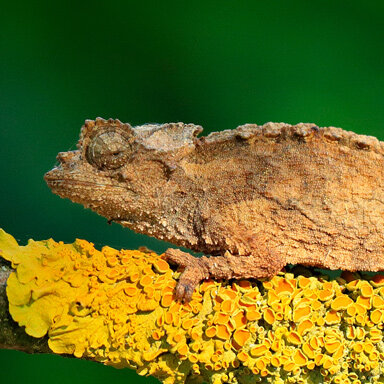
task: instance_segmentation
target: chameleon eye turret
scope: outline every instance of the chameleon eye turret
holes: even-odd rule
[[[95,136],[91,141],[86,150],[86,157],[89,163],[99,169],[116,169],[122,167],[127,161],[131,153],[131,145],[127,138],[115,131],[107,131]]]

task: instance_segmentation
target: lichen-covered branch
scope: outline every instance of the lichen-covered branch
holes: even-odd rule
[[[18,350],[29,353],[52,353],[48,346],[48,337],[39,338],[35,338],[26,334],[24,328],[19,326],[12,318],[8,310],[8,300],[6,294],[6,282],[12,270],[10,263],[0,258],[0,349],[9,349]]]
[[[88,359],[121,368],[126,367],[136,370],[139,375],[152,375],[167,384],[200,383],[205,382],[213,384],[294,383],[382,383],[384,379],[384,275],[363,278],[349,272],[336,279],[330,279],[311,270],[281,273],[267,281],[222,281],[206,280],[195,290],[189,303],[183,304],[175,300],[174,291],[181,272],[172,270],[162,257],[151,252],[120,250],[105,247],[100,251],[84,240],[77,240],[72,244],[52,241],[29,241],[26,246],[19,246],[11,236],[0,230],[0,256],[11,261],[15,273],[11,273],[7,281],[7,294],[10,316],[21,326],[18,330],[6,314],[1,317],[4,328],[14,339],[9,338],[3,346],[7,348],[12,342],[16,348],[32,352],[48,345],[52,352]],[[29,335],[23,339],[18,332],[25,332]],[[38,340],[37,344],[30,344],[30,340]]]

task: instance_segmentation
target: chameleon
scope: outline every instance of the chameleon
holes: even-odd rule
[[[178,249],[170,248],[163,254],[167,261],[180,267],[181,274],[175,290],[176,299],[189,302],[197,284],[206,279],[259,279],[272,277],[288,264],[354,271],[378,271],[384,269],[384,143],[374,137],[361,135],[335,127],[319,127],[314,124],[267,123],[263,125],[249,124],[199,137],[202,126],[182,123],[148,124],[134,127],[117,119],[85,120],[76,150],[58,153],[58,165],[44,175],[47,184],[54,193],[93,210],[108,219],[136,231],[203,254],[197,257]]]

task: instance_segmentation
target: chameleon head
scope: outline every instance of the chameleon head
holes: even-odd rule
[[[59,153],[57,157],[60,164],[45,174],[45,180],[53,192],[64,198],[68,198],[89,208],[104,216],[109,220],[115,221],[139,231],[146,232],[144,228],[136,227],[152,221],[151,217],[155,214],[161,214],[161,200],[172,188],[172,175],[177,167],[177,159],[194,149],[194,137],[202,131],[201,127],[191,124],[175,123],[160,125],[146,125],[133,128],[128,124],[123,124],[118,120],[97,118],[94,122],[87,119],[81,130],[80,138],[77,146],[77,150]]]

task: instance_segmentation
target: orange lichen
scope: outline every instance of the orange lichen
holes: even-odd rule
[[[162,259],[157,259],[153,264],[153,266],[158,273],[165,273],[169,270],[169,266],[167,262],[166,261]]]
[[[292,344],[299,345],[302,343],[302,339],[300,335],[296,332],[289,332],[287,336],[287,341]]]
[[[348,296],[344,294],[342,295],[340,295],[335,298],[332,303],[331,306],[332,309],[338,311],[338,310],[347,309],[349,305],[353,303],[353,300]]]
[[[241,329],[234,331],[233,338],[235,342],[236,342],[239,347],[243,347],[247,341],[250,337],[250,332],[246,330],[242,329]]]
[[[226,314],[218,312],[215,317],[214,322],[217,324],[227,324],[230,318],[229,314]]]
[[[206,336],[210,337],[211,338],[215,336],[216,334],[216,327],[212,326],[208,328],[205,331]]]
[[[238,313],[233,315],[232,318],[234,322],[234,327],[237,329],[242,327],[246,325],[247,321],[247,317],[245,316],[243,311],[239,311]]]
[[[295,309],[293,316],[293,320],[296,322],[298,322],[308,317],[311,313],[311,308],[308,306],[303,306],[305,307]]]
[[[325,323],[329,325],[336,324],[340,322],[340,314],[335,310],[330,310],[332,311],[328,311],[325,317]],[[318,323],[319,325],[319,322]]]
[[[296,350],[296,351],[293,357],[295,364],[299,366],[305,366],[307,364],[308,360],[306,356],[300,351],[302,350]]]
[[[264,318],[267,323],[272,324],[275,322],[275,315],[274,311],[270,308],[266,308],[264,312]]]
[[[251,348],[250,353],[251,356],[256,357],[264,355],[269,348],[266,345],[262,344],[260,345],[258,345]]]
[[[220,324],[216,326],[216,336],[221,339],[225,340],[229,340],[231,336],[231,333],[227,326],[224,324]]]
[[[48,333],[50,348],[57,353],[71,354],[118,367],[133,367],[142,375],[154,375],[168,384],[183,383],[187,380],[214,383],[313,383],[321,381],[328,383],[378,383],[384,380],[383,324],[384,314],[384,277],[380,274],[364,280],[356,274],[343,273],[340,279],[328,281],[323,277],[306,277],[289,273],[281,274],[261,284],[245,280],[230,283],[208,280],[203,282],[194,293],[189,303],[174,302],[174,290],[180,273],[172,270],[166,261],[152,252],[117,250],[105,246],[100,252],[90,243],[79,239],[73,244],[58,243],[51,240],[39,242],[30,241],[26,247],[20,247],[12,237],[0,231],[0,255],[11,261],[17,271],[9,277],[7,291],[11,316],[32,336],[41,337]]]
[[[304,320],[304,321],[300,323],[297,329],[299,335],[302,335],[314,327],[314,325],[312,321],[310,320]]]
[[[375,310],[371,312],[370,317],[371,321],[375,324],[379,324],[382,320],[383,316],[383,312],[380,310],[379,309],[375,309]]]
[[[375,295],[372,298],[372,306],[375,308],[379,309],[384,308],[384,300],[381,296]]]
[[[294,289],[291,283],[291,282],[286,279],[283,278],[282,280],[281,278],[276,281],[276,286],[274,290],[277,295],[282,294],[292,294],[294,291]]]
[[[229,298],[228,300],[224,300],[221,304],[221,310],[224,312],[232,312],[232,302]]]
[[[333,290],[329,289],[324,289],[320,291],[319,290],[318,295],[320,300],[323,301],[329,300],[334,294]]]

